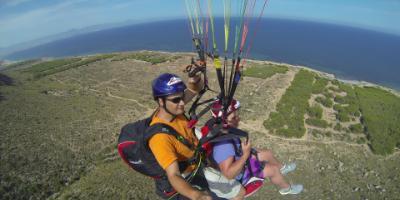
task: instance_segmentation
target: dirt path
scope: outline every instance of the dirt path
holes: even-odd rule
[[[361,144],[351,143],[343,141],[333,140],[328,141],[312,140],[309,138],[301,137],[303,138],[288,138],[282,137],[275,135],[269,134],[268,130],[264,129],[255,128],[252,123],[241,123],[240,126],[241,127],[246,130],[252,131],[264,134],[266,137],[276,139],[282,141],[301,142],[307,143],[324,144],[328,145],[339,144],[344,144],[349,146],[358,147],[363,147],[367,150],[370,151],[370,150],[367,145]]]
[[[288,87],[290,87],[291,83],[293,80],[297,71],[293,70],[289,70],[286,74],[276,74],[273,76],[264,80],[259,84],[250,92],[250,96],[254,94],[257,94],[260,90],[264,90],[267,94],[262,96],[262,103],[269,106],[268,107],[258,108],[259,107],[251,108],[257,110],[257,113],[254,114],[257,115],[256,120],[246,120],[242,122],[249,124],[257,130],[266,131],[263,125],[264,120],[268,119],[271,112],[275,110],[278,103]],[[251,82],[256,82],[260,80],[258,79]]]

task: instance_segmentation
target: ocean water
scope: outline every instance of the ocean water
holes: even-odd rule
[[[315,69],[334,74],[339,78],[352,80],[367,81],[400,90],[400,36],[393,35],[367,30],[329,24],[301,21],[277,19],[267,19],[260,21],[259,28],[249,27],[257,31],[255,35],[250,31],[248,42],[253,44],[247,58],[273,61],[305,66]],[[187,20],[175,20],[135,25],[94,32],[57,41],[42,45],[6,56],[6,58],[12,60],[45,57],[60,57],[125,51],[142,50],[185,51],[194,51],[191,41]],[[219,50],[223,51],[223,37],[221,28],[216,32]],[[223,27],[222,20],[216,19],[216,27]]]

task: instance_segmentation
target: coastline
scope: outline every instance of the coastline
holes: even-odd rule
[[[298,65],[294,65],[286,63],[270,61],[266,60],[253,60],[249,59],[247,60],[256,63],[279,65],[294,68],[298,68],[307,70],[316,73],[322,77],[326,78],[330,80],[337,80],[343,83],[361,87],[373,87],[381,89],[391,93],[398,97],[400,97],[400,91],[399,91],[395,89],[384,86],[366,81],[343,79],[344,78],[339,78],[335,75],[330,73],[325,72],[314,69],[311,67]]]
[[[381,89],[391,93],[398,97],[400,97],[400,90],[399,90],[385,86],[370,82],[361,80],[355,80],[339,78],[334,74],[329,73],[321,71],[314,69],[313,68],[308,66],[296,65],[280,62],[271,61],[267,60],[260,60],[246,59],[246,60],[254,63],[265,64],[271,64],[284,66],[294,68],[299,68],[311,71],[318,74],[322,77],[332,80],[337,80],[344,83],[357,86],[364,87],[373,87]],[[118,54],[137,52],[141,52],[145,51],[150,52],[166,53],[175,54],[181,54],[195,56],[198,54],[191,52],[179,51],[175,52],[165,51],[143,50],[140,50],[136,51],[128,51],[112,52]],[[18,63],[16,62],[5,61],[1,66],[0,64],[0,71],[8,70],[7,69],[9,64]],[[56,57],[53,59],[60,59],[60,57]],[[81,56],[71,56],[74,57],[83,57]],[[22,61],[17,61],[20,62],[24,62]]]

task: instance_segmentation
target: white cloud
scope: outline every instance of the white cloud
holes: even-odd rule
[[[80,8],[79,4],[86,0],[75,0],[73,1],[67,1],[57,4],[28,11],[21,13],[17,13],[11,14],[4,16],[0,19],[0,37],[5,40],[0,40],[0,46],[6,46],[20,42],[27,41],[40,37],[65,31],[71,28],[68,25],[72,23],[68,19],[69,16],[74,13],[79,15],[86,8]],[[79,18],[75,19],[79,21]]]

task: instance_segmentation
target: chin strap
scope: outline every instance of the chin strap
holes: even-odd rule
[[[162,97],[163,105],[164,110],[173,117],[172,118],[170,121],[171,122],[178,116],[176,115],[171,112],[169,112],[171,111],[167,109],[166,105],[166,101],[165,97]]]

